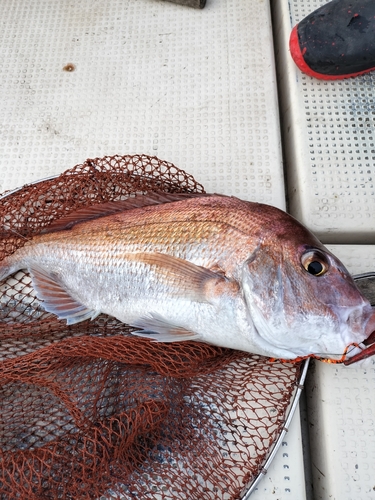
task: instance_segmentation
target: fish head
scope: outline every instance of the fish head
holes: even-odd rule
[[[258,335],[257,342],[266,355],[287,359],[314,355],[321,358],[340,359],[351,344],[358,344],[365,340],[375,329],[375,311],[367,300],[361,293],[344,265],[305,228],[294,220],[292,225],[289,219],[286,229],[275,228],[268,237],[264,237],[250,257],[244,264],[242,271],[242,286],[247,309]],[[348,349],[348,356],[354,355],[360,349],[353,347]]]

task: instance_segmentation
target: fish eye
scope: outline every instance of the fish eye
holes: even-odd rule
[[[328,261],[324,254],[318,251],[314,250],[315,251],[309,251],[302,255],[301,260],[302,265],[307,272],[312,275],[317,276],[322,276],[328,271],[329,267]]]

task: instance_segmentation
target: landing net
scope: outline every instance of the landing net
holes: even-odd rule
[[[182,499],[195,500],[239,499],[258,475],[283,428],[287,410],[300,375],[300,364],[270,363],[267,358],[195,342],[163,344],[132,336],[130,327],[105,315],[71,326],[44,311],[31,286],[29,276],[22,271],[0,283],[0,496],[1,500],[88,499]],[[55,220],[83,206],[122,199],[149,191],[204,193],[203,187],[190,175],[171,164],[153,157],[141,155],[107,157],[89,160],[55,178],[42,181],[5,194],[0,200],[0,261]]]

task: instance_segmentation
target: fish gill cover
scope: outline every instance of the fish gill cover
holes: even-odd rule
[[[71,326],[43,310],[30,284],[30,277],[22,271],[0,283],[0,498],[36,500],[50,499],[139,498],[176,499],[239,499],[259,473],[283,427],[286,412],[300,372],[300,364],[270,363],[267,358],[195,342],[159,343],[130,335],[131,327],[105,315]],[[0,261],[54,221],[84,206],[118,200],[150,191],[197,193],[205,191],[190,175],[167,162],[142,155],[138,156],[118,156],[89,160],[55,178],[39,182],[9,193],[0,199]]]

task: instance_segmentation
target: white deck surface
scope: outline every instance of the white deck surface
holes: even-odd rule
[[[245,0],[211,0],[202,11],[158,0],[78,0],[74,2],[41,0],[2,0],[0,43],[2,57],[0,85],[1,98],[0,109],[0,192],[23,183],[58,173],[88,158],[107,155],[140,153],[159,156],[190,172],[211,192],[222,192],[285,206],[270,16],[268,2],[261,2],[255,12]],[[69,63],[74,65],[75,71],[63,71]]]
[[[3,0],[0,36],[0,94],[0,192],[61,172],[90,157],[140,153],[158,156],[193,174],[207,189],[286,208],[270,9],[268,0],[208,0],[204,10],[197,10],[158,0],[58,0]],[[375,73],[342,82],[326,83],[302,75],[292,62],[286,45],[293,25],[322,3],[311,0],[273,0],[281,105],[281,114],[290,210],[326,242],[345,244],[362,243],[370,246],[336,246],[335,251],[353,273],[375,269],[374,194],[375,108],[374,91]],[[311,456],[314,498],[325,500],[375,500],[375,456],[374,417],[375,372],[371,362],[366,369],[349,369],[316,363],[315,373],[311,373],[307,395],[309,425],[312,439]],[[297,415],[266,477],[251,497],[257,500],[305,500],[305,476],[310,478],[310,469],[304,473],[300,421]],[[70,64],[74,71],[63,70]]]
[[[156,0],[78,0],[74,2],[41,0],[3,0],[0,36],[0,50],[3,56],[0,72],[0,192],[17,187],[25,183],[59,173],[90,157],[141,153],[158,156],[188,171],[211,192],[221,192],[286,208],[282,163],[276,82],[269,2],[259,2],[255,10],[247,0],[209,0],[202,11]],[[304,499],[304,477],[301,456],[301,434],[298,415],[268,476],[260,485],[258,499],[274,498],[275,490],[284,498]],[[73,72],[62,69],[70,64]]]

